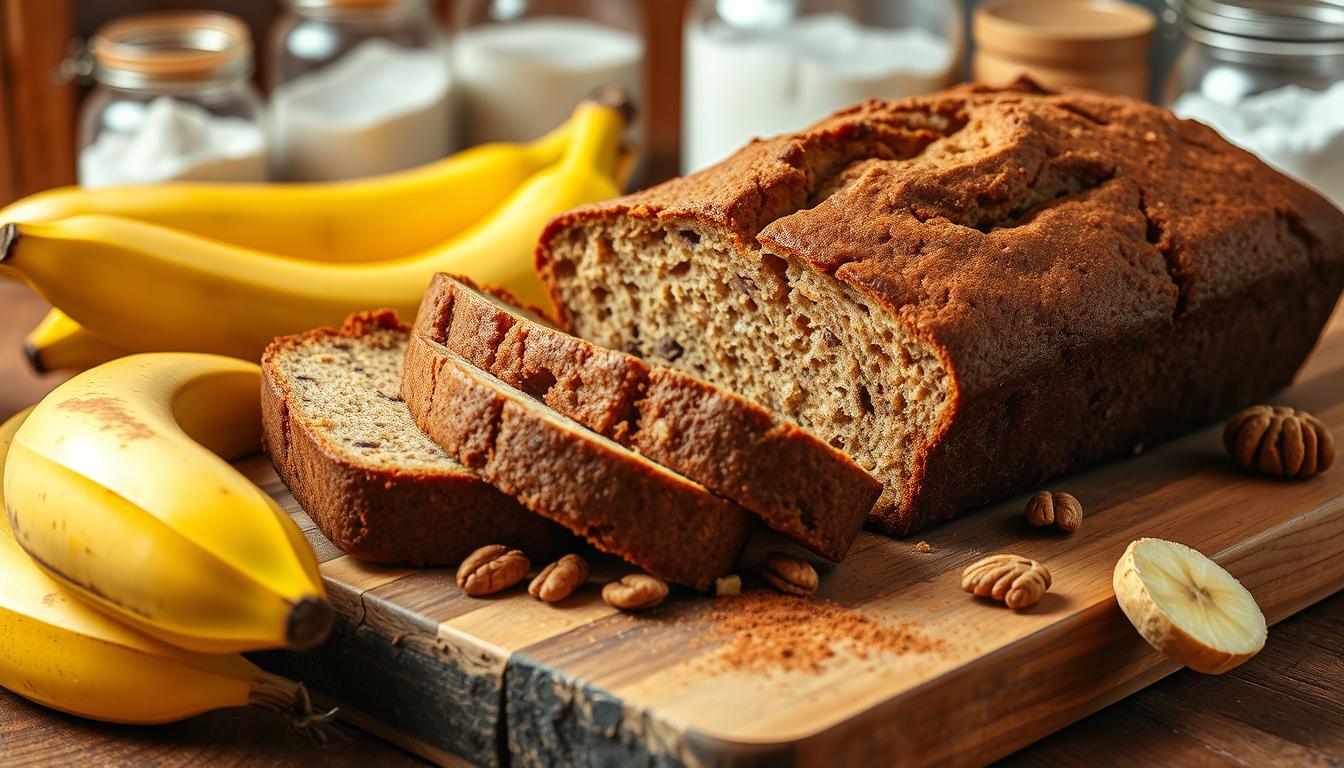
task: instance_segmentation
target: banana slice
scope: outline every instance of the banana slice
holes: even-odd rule
[[[1148,643],[1175,661],[1202,673],[1220,674],[1234,668],[1259,652],[1267,639],[1266,619],[1251,594],[1228,572],[1201,553],[1182,544],[1144,537],[1131,543],[1115,567],[1112,584],[1121,609]]]

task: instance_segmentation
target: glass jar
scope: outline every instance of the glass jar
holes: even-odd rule
[[[1186,0],[1178,5],[1179,22],[1186,42],[1163,86],[1163,99],[1179,115],[1207,123],[1233,142],[1259,155],[1265,161],[1311,185],[1344,207],[1344,7],[1334,0],[1299,0],[1270,3],[1257,0]]]
[[[583,98],[600,85],[617,85],[623,89],[641,114],[645,49],[641,28],[640,3],[629,0],[462,0],[457,3],[457,31],[453,47],[454,70],[460,85],[463,134],[467,146],[490,141],[527,141],[539,137],[564,122]]]
[[[283,180],[318,181],[354,178],[401,170],[441,158],[455,148],[451,82],[446,38],[425,0],[286,0],[287,8],[272,28],[268,77],[271,99],[274,175]]]
[[[953,0],[698,0],[687,17],[683,49],[683,129],[682,168],[687,173],[724,158],[754,137],[801,129],[836,110],[870,98],[899,98],[933,91],[954,82],[961,66],[962,20],[959,4]]]
[[[266,141],[261,101],[249,78],[253,67],[251,40],[245,25],[232,15],[207,12],[173,12],[130,16],[105,24],[90,41],[95,85],[81,107],[79,122],[78,180],[84,186],[93,187],[181,180],[206,181],[263,181],[267,178]]]
[[[1078,87],[1141,99],[1147,98],[1149,86],[1148,58],[1156,17],[1150,10],[1132,3],[1115,0],[1001,0],[977,6],[972,19],[973,55],[972,80],[996,86],[1005,85],[1024,75],[1049,88]]]

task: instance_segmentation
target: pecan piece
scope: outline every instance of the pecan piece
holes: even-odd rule
[[[528,588],[529,594],[545,602],[557,602],[569,596],[587,579],[589,572],[588,563],[581,557],[575,554],[568,554],[545,567],[532,581]]]
[[[1283,406],[1256,405],[1239,412],[1227,424],[1224,433],[1224,445],[1237,463],[1244,469],[1277,476],[1306,478],[1328,469],[1333,463],[1335,451],[1332,435],[1322,422],[1306,412]]]
[[[962,589],[975,595],[1002,601],[1015,610],[1026,608],[1038,602],[1051,585],[1051,577],[1047,568],[1040,563],[1025,557],[1009,554],[1000,554],[984,558],[969,566],[963,572],[961,582]]]
[[[1073,495],[1063,492],[1041,491],[1032,496],[1026,507],[1026,518],[1031,525],[1039,527],[1053,525],[1061,530],[1072,533],[1081,526],[1083,511],[1081,503]]]
[[[519,582],[530,568],[530,563],[524,552],[497,544],[480,547],[462,562],[456,574],[456,582],[468,596],[480,596],[498,592]]]
[[[803,560],[793,557],[782,552],[774,551],[767,556],[762,568],[762,576],[772,587],[783,593],[798,596],[807,596],[813,594],[818,587],[819,577],[812,565]]]
[[[628,574],[618,581],[606,584],[602,591],[603,600],[609,605],[624,611],[638,611],[658,605],[668,595],[669,589],[666,583],[648,574]]]

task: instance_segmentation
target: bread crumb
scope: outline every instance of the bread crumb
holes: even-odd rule
[[[918,552],[922,553],[926,553],[932,551],[932,547],[925,541],[921,540],[915,545],[914,549]]]
[[[740,595],[741,589],[741,576],[734,574],[718,578],[715,583],[715,594],[720,597]]]
[[[889,624],[857,610],[848,609],[827,600],[802,599],[765,590],[753,590],[739,595],[721,597],[714,608],[700,618],[705,630],[696,643],[720,643],[718,652],[707,660],[721,670],[769,671],[779,670],[821,673],[823,662],[843,652],[864,660],[881,651],[897,655],[932,652],[942,647],[942,641],[928,638],[915,623]]]

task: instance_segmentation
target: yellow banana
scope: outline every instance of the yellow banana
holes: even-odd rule
[[[58,309],[52,309],[25,338],[24,351],[33,369],[40,373],[62,370],[84,370],[127,354],[127,352],[81,326]]]
[[[308,648],[323,640],[333,621],[314,555],[299,529],[275,502],[224,460],[256,451],[260,442],[259,369],[255,364],[214,355],[162,353],[124,357],[85,372],[64,383],[37,405],[12,439],[2,489],[15,539],[44,570],[93,606],[165,642],[200,652],[229,652],[283,647]]]
[[[568,123],[530,144],[499,143],[479,146],[416,169],[356,181],[308,184],[231,184],[175,183],[116,188],[85,189],[73,186],[40,192],[0,210],[0,222],[53,220],[91,213],[117,215],[176,228],[206,237],[313,261],[373,261],[396,258],[449,239],[483,217],[528,178],[561,158],[571,136]],[[52,310],[25,339],[25,352],[35,371],[83,370],[128,353],[88,330],[57,310]]]
[[[0,210],[0,223],[49,221],[89,214],[114,215],[175,228],[205,237],[298,258],[325,261],[372,261],[409,255],[452,238],[484,217],[530,177],[558,161],[568,145],[571,131],[569,123],[531,144],[494,144],[478,146],[416,169],[365,179],[334,183],[244,184],[177,183],[92,189],[65,187],[38,193]]]
[[[298,727],[312,726],[322,720],[311,715],[302,686],[263,671],[237,654],[217,655],[188,651],[157,641],[83,604],[62,585],[38,569],[14,541],[8,521],[0,517],[0,637],[0,685],[41,705],[75,715],[111,722],[144,724],[174,721],[215,709],[252,705],[282,712]],[[3,476],[7,447],[29,411],[24,411],[0,426],[0,472]]]
[[[583,204],[617,195],[611,174],[625,120],[617,109],[590,102],[580,106],[572,120],[573,139],[561,161],[531,178],[491,215],[446,244],[407,258],[378,263],[318,264],[228,245],[159,226],[117,217],[89,215],[49,222],[9,224],[0,229],[0,273],[16,273],[79,323],[133,351],[180,350],[221,353],[255,360],[273,337],[338,323],[352,311],[385,305],[413,317],[432,273],[442,271],[464,274],[482,284],[505,287],[527,302],[546,308],[550,303],[533,267],[535,240],[550,217]]]

